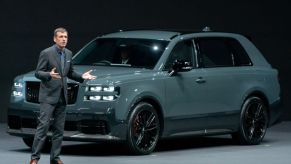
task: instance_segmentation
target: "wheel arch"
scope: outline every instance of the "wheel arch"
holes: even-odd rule
[[[245,97],[244,102],[250,97],[259,97],[263,102],[266,106],[268,117],[269,120],[270,118],[270,110],[269,101],[267,97],[262,91],[257,90],[255,91],[254,91],[250,93]],[[271,123],[268,123],[268,127],[269,125]]]
[[[164,129],[164,113],[162,107],[162,106],[156,98],[152,96],[142,96],[144,97],[140,97],[134,101],[133,105],[131,105],[131,107],[129,111],[127,116],[127,120],[129,120],[130,115],[133,110],[139,103],[144,102],[148,103],[152,105],[153,105],[153,106],[157,113],[159,117],[160,125],[160,135],[161,137]]]

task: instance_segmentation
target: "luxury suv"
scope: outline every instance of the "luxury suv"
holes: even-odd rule
[[[181,32],[165,31],[137,30],[135,31],[121,31],[100,36],[94,39],[82,48],[73,58],[76,70],[81,73],[91,69],[93,70],[92,74],[96,75],[97,79],[80,83],[70,80],[67,88],[69,101],[66,109],[67,113],[65,127],[64,140],[85,141],[123,141],[134,154],[150,154],[154,149],[159,139],[189,135],[209,135],[230,134],[238,143],[252,145],[259,144],[264,138],[267,128],[277,122],[280,114],[280,88],[278,80],[278,71],[271,66],[256,47],[243,35],[231,33],[206,31],[192,32]],[[14,80],[8,112],[8,133],[12,135],[22,137],[27,146],[31,146],[38,120],[39,110],[38,92],[40,83],[33,71],[22,75],[17,76]],[[52,135],[49,131],[48,138]]]

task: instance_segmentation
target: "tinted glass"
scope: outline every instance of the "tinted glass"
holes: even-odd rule
[[[190,65],[193,66],[193,58],[194,56],[192,42],[190,39],[189,41],[185,41],[177,43],[177,44],[173,49],[166,63],[165,68],[167,70],[172,67],[173,62],[176,60],[178,60],[186,62],[190,62]]]
[[[245,50],[237,40],[233,39],[228,39],[227,42],[230,48],[234,55],[234,58],[235,66],[248,66],[252,65],[252,63]]]
[[[77,56],[75,56],[73,60],[74,64],[81,65],[99,65],[116,66],[137,67],[146,68],[150,68],[150,69],[154,67],[164,51],[169,41],[142,39],[115,38],[107,38],[105,39],[97,39],[93,41],[84,48],[80,52]]]
[[[229,66],[233,66],[234,64],[234,58],[232,53],[229,49],[226,43],[223,39],[217,38],[200,38],[195,40],[195,42],[196,42],[199,54],[198,58],[199,60],[199,65],[202,67],[214,67]]]

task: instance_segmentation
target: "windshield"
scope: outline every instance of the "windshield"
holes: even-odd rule
[[[80,51],[77,56],[75,56],[73,60],[74,64],[79,65],[92,65],[123,66],[130,67],[147,68],[151,69],[155,66],[165,49],[168,43],[168,41],[161,40],[141,39],[117,38],[100,38],[102,39],[97,39],[93,41]]]

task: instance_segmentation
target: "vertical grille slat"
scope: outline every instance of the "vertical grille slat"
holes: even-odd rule
[[[26,91],[25,95],[27,103],[28,102],[35,103],[39,103],[38,96],[39,98],[39,94],[40,82],[31,82],[27,81],[26,84]],[[79,85],[77,84],[72,83],[68,83],[67,94],[68,92],[68,104],[74,104],[76,102],[77,98],[78,91]]]
[[[39,91],[40,85],[40,83],[38,82],[26,82],[26,101],[34,103],[39,103],[38,98]]]
[[[76,102],[78,93],[79,85],[77,84],[69,83],[68,86],[67,90],[68,104],[74,104]]]

